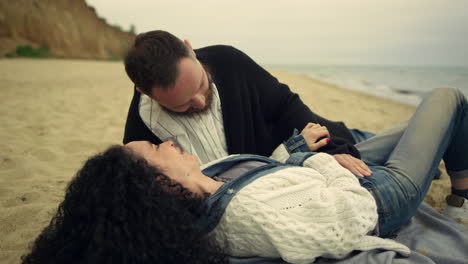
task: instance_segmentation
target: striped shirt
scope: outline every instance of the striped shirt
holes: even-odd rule
[[[187,115],[174,114],[161,107],[158,103],[142,93],[140,98],[139,109],[139,113],[144,123],[152,132],[163,141],[171,140],[183,150],[197,156],[201,165],[208,162],[228,155],[223,122],[222,118],[221,103],[216,85],[213,82],[213,100],[208,110],[201,113],[195,113]]]

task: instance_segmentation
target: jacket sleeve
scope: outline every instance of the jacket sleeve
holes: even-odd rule
[[[236,55],[237,61],[246,72],[248,80],[252,84],[259,98],[264,117],[266,121],[273,124],[274,133],[283,140],[286,140],[294,129],[302,130],[308,122],[312,122],[327,126],[332,138],[337,138],[336,143],[323,150],[323,152],[334,154],[338,154],[342,153],[349,154],[359,157],[359,155],[355,155],[358,151],[354,146],[354,140],[345,125],[340,122],[333,122],[322,117],[311,111],[302,101],[298,95],[290,90],[288,86],[280,82],[274,77],[245,54],[234,48]]]

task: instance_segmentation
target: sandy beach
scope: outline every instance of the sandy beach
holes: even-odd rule
[[[0,64],[0,115],[1,121],[0,140],[0,263],[19,263],[21,255],[27,251],[29,244],[49,221],[63,196],[67,184],[88,157],[112,145],[121,143],[126,116],[133,91],[132,84],[125,74],[122,62],[67,60],[1,59]],[[408,119],[414,111],[413,107],[344,89],[300,75],[276,71],[272,73],[301,96],[304,102],[314,111],[332,120],[342,120],[351,128],[358,128],[375,132],[380,132]],[[447,175],[444,174],[441,180],[434,181],[426,201],[440,211],[443,207],[443,199],[449,188]]]

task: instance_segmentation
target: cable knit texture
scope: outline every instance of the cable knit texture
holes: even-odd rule
[[[411,253],[407,247],[392,240],[366,235],[375,228],[378,218],[376,204],[374,198],[365,188],[361,187],[354,175],[339,165],[333,157],[324,153],[319,153],[306,160],[303,167],[286,168],[260,178],[241,189],[231,201],[218,225],[212,233],[217,242],[227,247],[230,255],[239,257],[258,256],[275,258],[280,257],[291,263],[312,263],[317,257],[342,258],[354,250],[368,250],[378,248],[394,250],[405,255]]]

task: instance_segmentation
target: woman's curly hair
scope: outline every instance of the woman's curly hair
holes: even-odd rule
[[[204,197],[196,196],[179,184],[174,183],[171,179],[122,146],[115,146],[89,159],[68,186],[64,200],[59,206],[55,216],[34,242],[30,253],[22,257],[23,263],[173,263],[226,263],[226,256],[221,248],[213,243],[194,225],[196,214],[203,205]]]

